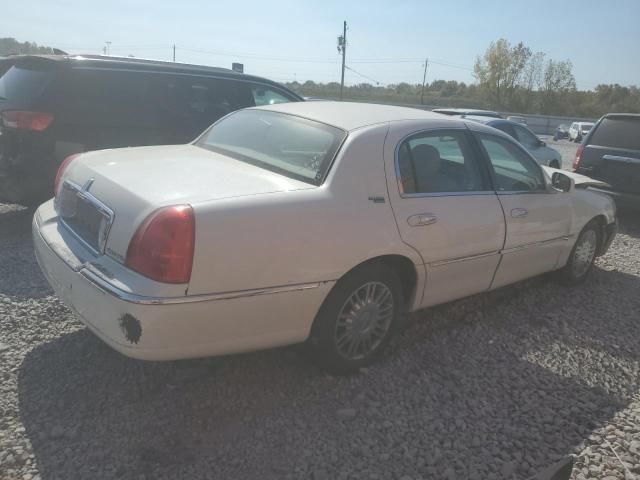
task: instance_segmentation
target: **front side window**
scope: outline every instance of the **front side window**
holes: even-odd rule
[[[529,191],[533,192],[546,190],[546,185],[542,171],[538,164],[516,145],[505,139],[480,133],[478,136],[493,168],[496,190],[500,192],[524,192]]]
[[[490,125],[506,133],[513,138],[517,139],[516,134],[514,127],[510,124],[503,123],[499,123],[496,125]]]
[[[257,109],[252,109],[235,112],[215,124],[197,141],[196,145],[280,174],[315,185],[320,185],[324,179],[335,155],[347,134],[343,130],[321,123],[291,115]]]
[[[288,97],[277,91],[273,89],[264,86],[256,85],[251,88],[254,100],[256,106],[271,105],[280,103],[284,103],[293,101],[293,99]]]
[[[445,131],[418,134],[404,141],[399,147],[397,160],[402,194],[457,193],[489,190],[477,160],[472,151],[463,132],[450,132]]]
[[[515,125],[514,128],[517,134],[517,140],[523,145],[528,148],[534,148],[538,147],[540,143],[537,137],[527,129],[523,127]]]

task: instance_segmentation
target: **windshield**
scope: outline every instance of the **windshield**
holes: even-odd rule
[[[218,152],[244,162],[296,179],[316,185],[321,184],[339,147],[346,136],[346,132],[332,126],[286,114],[256,109],[240,111],[226,117],[215,124],[197,141],[196,145]]]
[[[51,80],[53,72],[40,70],[23,68],[12,66],[0,78],[0,100],[7,100],[13,102],[22,102],[31,100],[40,96]]]
[[[581,130],[584,131],[588,131],[592,128],[593,124],[582,124],[581,126]]]

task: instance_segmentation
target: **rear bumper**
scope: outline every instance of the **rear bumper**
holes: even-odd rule
[[[640,194],[636,194],[620,192],[608,189],[597,187],[588,187],[588,189],[594,191],[606,194],[612,197],[616,203],[617,207],[621,208],[640,209]]]
[[[82,322],[96,335],[112,348],[129,357],[146,360],[170,360],[241,352],[297,343],[306,340],[316,314],[334,282],[322,282],[306,288],[267,289],[258,293],[254,291],[238,292],[216,296],[171,297],[167,298],[142,296],[123,292],[98,277],[90,270],[87,261],[81,261],[51,226],[55,219],[46,219],[47,228],[41,228],[40,210],[46,208],[46,204],[35,213],[32,227],[36,257],[44,275],[62,302],[74,311]]]

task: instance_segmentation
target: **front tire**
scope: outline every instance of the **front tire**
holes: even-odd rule
[[[376,360],[388,344],[399,322],[404,309],[404,301],[401,282],[394,271],[380,262],[359,267],[340,279],[328,296],[316,316],[309,341],[313,356],[323,368],[334,373],[345,374],[352,373]]]
[[[560,169],[560,162],[557,160],[552,160],[549,165],[552,168]]]
[[[583,229],[580,233],[572,250],[566,265],[560,272],[561,280],[567,284],[578,284],[585,280],[592,269],[595,260],[598,247],[600,243],[600,230],[596,221],[590,221]]]

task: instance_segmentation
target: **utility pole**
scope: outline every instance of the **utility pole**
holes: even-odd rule
[[[110,41],[105,41],[105,53],[106,55],[110,55],[110,46],[112,42]]]
[[[427,70],[428,66],[428,58],[426,58],[424,68],[423,80],[422,84],[421,97],[421,105],[425,104],[424,103],[423,101],[424,95],[424,91],[425,87]]]
[[[348,22],[344,21],[343,26],[343,35],[338,37],[338,50],[342,55],[342,65],[341,78],[340,97],[341,102],[343,98],[344,79],[345,69],[345,62],[347,43],[346,33],[347,31],[347,23]]]
[[[176,46],[174,43],[173,48],[173,61],[175,64],[176,58]]]

